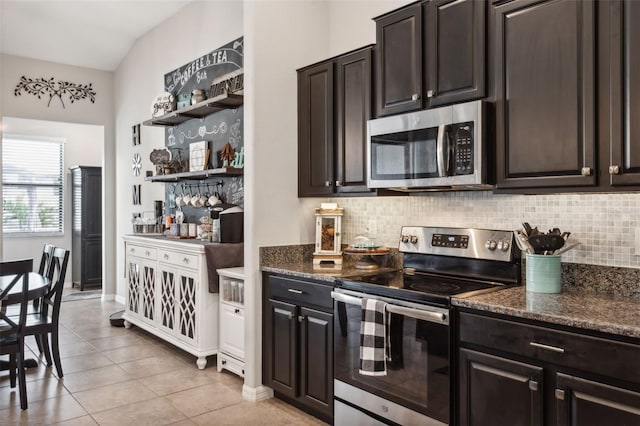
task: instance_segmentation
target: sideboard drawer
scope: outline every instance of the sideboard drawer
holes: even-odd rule
[[[151,260],[156,260],[157,256],[157,249],[155,248],[133,244],[128,243],[126,247],[126,253],[130,256],[134,256]]]
[[[177,266],[190,269],[198,269],[199,265],[199,255],[180,253],[182,252],[170,251],[161,249],[159,252],[158,261],[168,263]]]

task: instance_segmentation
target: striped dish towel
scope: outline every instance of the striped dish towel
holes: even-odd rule
[[[387,374],[386,369],[387,331],[386,333],[386,303],[378,300],[363,298],[362,303],[361,335],[360,348],[360,366],[359,373],[363,375],[374,376],[382,376]]]

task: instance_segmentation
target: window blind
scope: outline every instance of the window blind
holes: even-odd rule
[[[60,141],[16,138],[5,136],[2,141],[2,175],[3,195],[2,199],[3,219],[3,230],[4,234],[53,233],[63,233],[64,151],[64,144]]]

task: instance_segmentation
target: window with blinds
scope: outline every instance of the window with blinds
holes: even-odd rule
[[[5,135],[2,140],[2,184],[3,234],[8,235],[14,235],[38,233],[55,234],[61,234],[64,230],[63,210],[64,168],[64,146],[63,141],[32,138],[24,138],[12,137]]]

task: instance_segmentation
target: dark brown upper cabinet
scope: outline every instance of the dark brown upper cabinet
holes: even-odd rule
[[[532,0],[516,0],[494,7],[492,15],[492,26],[495,32],[495,83],[497,189],[594,186],[597,182],[596,147],[595,74],[596,22],[594,1]]]
[[[298,71],[298,192],[300,197],[307,196],[323,196],[330,195],[333,191],[333,158],[334,136],[334,64],[331,60],[305,68]]]
[[[371,191],[367,188],[366,165],[366,138],[367,120],[372,119],[372,46],[336,59],[336,78],[337,84],[335,98],[336,128],[335,191],[339,193],[364,192]]]
[[[640,116],[640,24],[640,2],[628,0],[616,0],[608,3],[610,16],[610,53],[611,57],[609,62],[610,78],[610,107],[609,111],[610,127],[610,161],[608,166],[609,182],[611,186],[617,186],[640,185],[640,121],[633,118]]]
[[[375,18],[377,50],[376,61],[376,85],[377,103],[376,112],[377,116],[391,115],[423,108],[423,75],[422,71],[423,59],[422,5],[417,3]]]
[[[366,123],[372,116],[372,58],[373,46],[368,46],[344,55],[298,70],[298,138],[299,168],[298,196],[302,197],[373,192],[366,187]]]
[[[487,2],[474,0],[433,0],[425,3],[423,8],[425,27],[425,91],[427,106],[431,107],[482,98],[485,94],[486,78],[485,74],[486,12]]]

